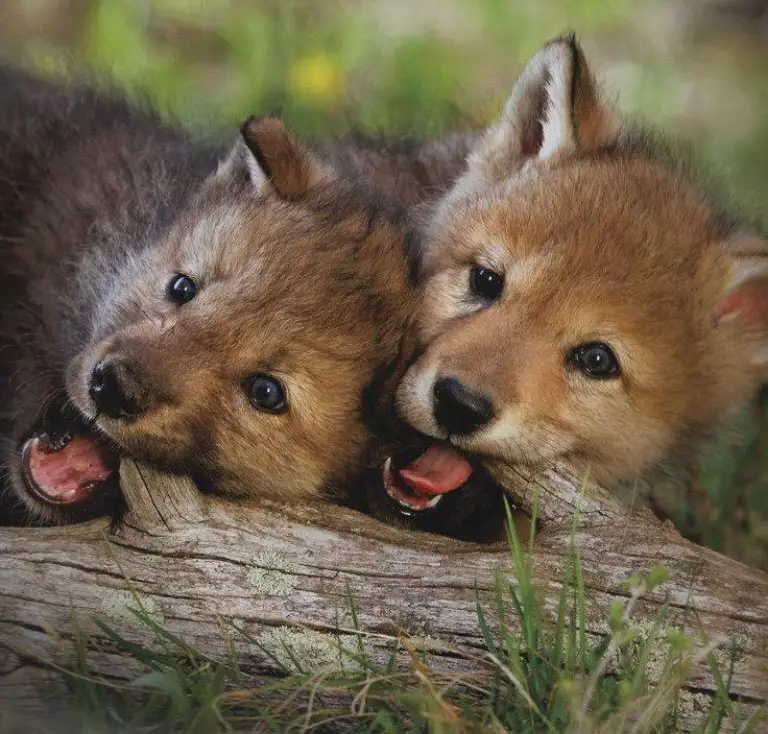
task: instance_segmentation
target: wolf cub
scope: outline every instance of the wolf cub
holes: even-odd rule
[[[604,483],[628,481],[678,452],[684,452],[750,398],[768,375],[768,244],[765,237],[726,216],[675,154],[646,132],[622,124],[602,101],[582,50],[572,37],[552,41],[528,63],[508,100],[502,118],[488,130],[468,157],[467,168],[425,221],[419,262],[425,289],[417,326],[421,350],[398,389],[397,402],[403,418],[435,442],[415,463],[400,464],[389,478],[389,493],[405,502],[424,503],[466,480],[481,465],[500,475],[509,464],[545,466],[562,457],[586,469]]]
[[[248,120],[230,153],[190,140],[151,113],[83,85],[60,86],[46,83],[13,68],[0,71],[0,241],[3,258],[0,381],[6,502],[17,498],[31,517],[60,523],[105,512],[117,501],[117,455],[123,452],[166,469],[187,473],[227,494],[301,501],[344,481],[372,462],[371,394],[394,369],[416,300],[404,240],[404,213],[356,177],[339,175],[330,160],[298,142],[275,116]]]

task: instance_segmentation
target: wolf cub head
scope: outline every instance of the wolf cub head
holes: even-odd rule
[[[198,475],[229,494],[303,499],[335,481],[342,481],[361,467],[371,440],[364,398],[398,359],[401,338],[415,305],[399,216],[368,197],[360,183],[340,179],[328,164],[289,135],[279,118],[249,119],[236,145],[160,241],[121,262],[111,263],[99,287],[99,307],[93,321],[91,343],[70,363],[66,376],[68,398],[80,414],[123,451],[165,468]],[[44,455],[33,447],[26,471],[45,473]]]
[[[602,102],[581,49],[572,38],[550,42],[525,68],[500,118],[469,157],[466,171],[426,224],[421,258],[425,292],[418,326],[424,353],[409,370],[397,393],[401,414],[418,430],[480,458],[508,463],[545,464],[564,457],[587,466],[603,481],[628,478],[663,458],[675,446],[743,402],[768,375],[768,243],[724,218],[691,178],[671,157],[656,151],[648,136],[627,131]]]

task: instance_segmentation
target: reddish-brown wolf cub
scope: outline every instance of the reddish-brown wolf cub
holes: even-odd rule
[[[465,172],[431,212],[424,228],[420,260],[425,292],[418,325],[422,350],[397,391],[400,412],[415,428],[438,441],[418,460],[390,477],[390,494],[431,496],[444,492],[481,464],[494,471],[513,464],[544,466],[562,458],[570,460],[604,482],[619,485],[689,447],[751,397],[768,375],[768,245],[762,235],[725,216],[679,158],[648,133],[622,124],[602,102],[581,48],[572,37],[548,43],[526,66],[498,122],[487,131],[469,157]]]

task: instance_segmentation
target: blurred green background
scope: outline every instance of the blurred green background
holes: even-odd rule
[[[764,223],[768,192],[768,0],[576,0],[567,3],[542,0],[136,0],[4,0],[0,6],[0,39],[4,55],[28,60],[49,74],[62,73],[74,59],[120,80],[131,89],[147,93],[162,108],[192,127],[231,133],[248,114],[280,109],[299,134],[324,136],[344,133],[351,125],[371,132],[437,134],[448,129],[483,124],[496,115],[523,62],[549,38],[569,30],[577,31],[611,96],[622,110],[656,123],[692,141],[740,205]],[[768,396],[745,418],[743,434],[736,443],[707,458],[700,484],[713,501],[705,518],[687,519],[684,506],[676,511],[705,542],[754,564],[768,567]]]

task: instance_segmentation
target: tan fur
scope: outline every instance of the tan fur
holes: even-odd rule
[[[698,186],[678,165],[620,126],[610,111],[602,105],[582,52],[573,39],[557,39],[536,56],[523,73],[499,123],[490,129],[470,157],[467,171],[437,208],[426,226],[423,267],[425,287],[419,328],[425,351],[401,384],[397,401],[403,416],[424,433],[445,439],[433,416],[432,388],[437,377],[451,376],[493,400],[496,417],[474,434],[449,437],[460,448],[498,462],[543,464],[564,456],[591,468],[600,480],[631,479],[745,402],[768,373],[768,246],[757,234],[745,235],[722,218]],[[592,340],[611,345],[623,370],[619,379],[592,380],[566,363],[571,348]],[[476,264],[506,275],[502,299],[489,304],[469,292],[469,273]]]

